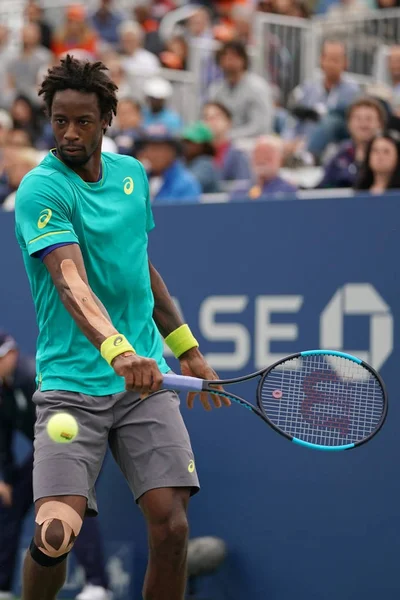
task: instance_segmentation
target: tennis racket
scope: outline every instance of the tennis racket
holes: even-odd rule
[[[248,375],[232,379],[213,381],[172,374],[165,374],[163,388],[181,391],[206,391],[211,394],[221,395],[253,412],[277,432],[294,443],[316,450],[338,451],[352,449],[365,443],[377,434],[382,427],[386,418],[388,409],[388,398],[382,378],[373,368],[358,358],[338,351],[324,350],[311,350],[290,355],[269,367]],[[256,378],[259,378],[256,395],[257,406],[230,392],[216,390],[213,386],[239,383]]]

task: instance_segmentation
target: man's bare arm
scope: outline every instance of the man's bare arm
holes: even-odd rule
[[[105,308],[90,288],[83,259],[79,245],[73,244],[55,249],[46,256],[43,261],[51,276],[63,304],[79,327],[93,345],[99,349],[104,341],[108,338],[119,333],[114,326]],[[145,395],[157,391],[161,387],[162,377],[155,360],[139,356],[132,351],[117,355],[112,361],[112,367],[117,374],[125,379],[126,390],[133,390]]]
[[[154,303],[153,318],[162,336],[165,338],[171,333],[183,324],[182,319],[161,276],[151,263],[149,260],[149,265],[151,282],[151,286],[154,298]]]
[[[98,350],[105,339],[118,333],[113,325],[105,308],[90,288],[83,259],[79,245],[73,244],[55,249],[46,256],[43,261],[51,276],[54,284],[65,307],[84,334]]]

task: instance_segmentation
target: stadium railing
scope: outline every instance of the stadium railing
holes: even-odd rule
[[[261,75],[268,77],[277,73],[277,83],[281,89],[285,99],[292,89],[315,73],[319,66],[321,45],[324,39],[329,38],[342,39],[346,44],[349,60],[349,74],[362,83],[369,83],[378,79],[382,81],[382,61],[378,61],[382,51],[382,46],[389,46],[400,42],[400,8],[377,11],[365,12],[346,17],[346,21],[339,19],[322,16],[314,17],[308,20],[265,13],[257,13],[254,23],[255,43],[257,50],[255,65],[256,69]],[[278,68],[284,64],[284,69]]]

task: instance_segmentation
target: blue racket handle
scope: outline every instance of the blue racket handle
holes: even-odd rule
[[[189,376],[183,376],[172,374],[164,374],[163,377],[163,388],[168,389],[183,391],[201,391],[203,388],[203,380],[201,379]]]

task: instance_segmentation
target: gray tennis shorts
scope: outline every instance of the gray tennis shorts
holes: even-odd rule
[[[146,492],[152,489],[170,487],[189,487],[192,494],[200,489],[188,433],[180,412],[178,395],[171,391],[160,391],[141,401],[136,393],[127,392],[101,397],[94,397],[79,393],[63,391],[38,391],[32,396],[36,406],[37,418],[35,428],[33,484],[34,501],[44,497],[67,495],[80,495],[88,498],[88,514],[98,514],[94,487],[109,445],[115,459],[127,481],[137,501]],[[50,439],[45,428],[50,416],[60,411],[67,412],[75,417],[79,426],[78,436],[70,443],[58,444]]]

